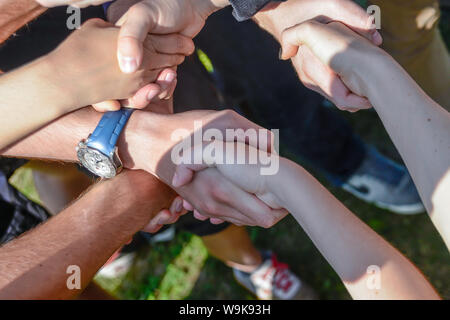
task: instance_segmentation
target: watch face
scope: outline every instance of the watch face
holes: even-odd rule
[[[115,176],[117,172],[116,168],[111,159],[106,156],[100,152],[94,149],[89,148],[85,146],[79,146],[77,152],[78,158],[82,165],[94,174],[103,178],[111,178]]]

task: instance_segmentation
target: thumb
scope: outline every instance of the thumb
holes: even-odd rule
[[[177,188],[185,185],[191,182],[195,173],[196,172],[201,171],[209,167],[205,164],[181,164],[176,167],[172,182],[173,187]]]
[[[336,0],[331,3],[331,8],[329,15],[330,21],[336,21],[344,24],[355,32],[359,34],[378,46],[382,44],[382,38],[379,32],[374,27],[374,21],[375,15],[371,15],[355,2],[347,0]]]
[[[117,53],[120,69],[125,73],[132,73],[138,70],[143,60],[143,43],[147,36],[153,25],[153,20],[148,14],[144,14],[141,7],[137,5],[131,7],[127,13],[118,21],[117,25],[121,27],[118,40],[118,49]]]

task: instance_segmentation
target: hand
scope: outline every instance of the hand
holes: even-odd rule
[[[216,140],[213,142],[186,150],[192,157],[189,163],[178,165],[176,169],[177,181],[172,182],[179,187],[188,184],[194,177],[194,181],[200,175],[214,167],[229,181],[238,187],[260,200],[272,209],[272,220],[269,225],[261,224],[261,213],[249,213],[244,218],[238,215],[231,217],[218,218],[214,216],[205,215],[194,209],[194,217],[200,220],[205,220],[211,217],[211,223],[219,223],[225,220],[235,223],[235,220],[246,225],[257,225],[266,227],[271,226],[283,218],[288,212],[282,208],[282,203],[272,191],[273,187],[270,184],[273,175],[261,175],[262,166],[260,162],[255,164],[250,164],[249,157],[250,153],[269,155],[263,151],[258,150],[252,146],[246,145],[239,142],[224,142]],[[233,164],[226,160],[231,159],[225,153],[233,149],[234,160]],[[202,164],[192,164],[194,157],[204,160]],[[184,202],[185,209],[192,210],[193,206],[186,200]],[[205,152],[207,147],[215,152]],[[276,154],[271,154],[270,157],[278,157]],[[245,153],[239,153],[240,147]],[[222,154],[223,158],[218,158],[218,154]],[[275,158],[270,158],[272,162]]]
[[[271,4],[254,17],[260,25],[271,33],[281,42],[281,35],[283,30],[312,19],[324,23],[335,21],[341,22],[376,45],[380,45],[382,41],[380,34],[372,27],[372,18],[360,7],[352,1],[348,0],[292,0],[275,5]],[[364,97],[348,89],[335,72],[315,57],[307,46],[300,46],[296,56],[293,51],[283,52],[282,59],[291,58],[300,79],[305,86],[321,94],[334,103],[339,108],[366,109],[371,107],[370,102]]]
[[[132,169],[143,169],[156,175],[167,184],[171,185],[176,167],[171,158],[171,150],[181,141],[181,137],[172,137],[172,133],[179,129],[186,129],[191,137],[198,128],[194,129],[194,121],[201,121],[203,125],[202,129],[215,128],[225,136],[226,129],[246,129],[265,130],[230,110],[220,112],[199,110],[171,115],[166,115],[151,113],[144,111],[137,111],[132,116],[125,132],[119,140],[119,151],[125,167]],[[239,225],[258,225],[270,227],[277,221],[276,217],[286,214],[270,208],[255,196],[239,188],[229,181],[214,168],[210,168],[199,173],[192,182],[179,188],[174,187],[176,192],[194,206],[197,211],[203,215],[229,221]],[[262,141],[251,141],[240,135],[236,139],[232,136],[232,141],[246,142],[263,150],[270,150],[271,133],[266,130],[267,136],[265,145]],[[256,221],[246,216],[257,217]]]
[[[155,233],[159,231],[164,225],[172,224],[178,221],[181,216],[188,212],[183,208],[183,199],[179,196],[174,199],[169,209],[165,209],[161,211],[153,218],[151,220],[147,225],[147,226],[142,229],[142,231],[150,233]]]
[[[36,0],[39,4],[45,7],[54,7],[59,6],[68,5],[81,8],[87,7],[93,5],[99,5],[103,3],[110,1],[108,0]]]
[[[119,195],[124,198],[123,205],[130,205],[134,214],[128,218],[136,221],[136,228],[138,228],[135,232],[140,229],[148,229],[149,225],[153,222],[169,223],[171,221],[164,216],[169,207],[174,213],[171,218],[174,222],[182,212],[178,212],[176,204],[179,199],[171,188],[164,184],[153,175],[141,170],[128,170],[126,169],[117,176],[110,180],[110,181],[117,190]]]
[[[134,97],[128,101],[127,106],[141,108],[161,92],[158,84],[145,85],[165,76],[172,73],[171,82],[175,80],[173,69],[184,60],[184,55],[193,51],[193,45],[191,40],[180,35],[150,36],[145,40],[144,60],[141,69],[132,74],[123,74],[117,66],[115,54],[115,43],[119,33],[118,29],[99,19],[92,19],[85,23],[80,30],[76,31],[56,49],[44,58],[52,69],[54,74],[54,84],[71,97],[74,109],[109,99],[125,99]],[[171,52],[171,54],[163,54],[158,52]]]
[[[228,2],[224,0],[145,0],[141,1],[117,0],[109,7],[107,14],[108,20],[116,24],[121,27],[118,43],[118,53],[119,65],[122,71],[126,73],[132,73],[140,67],[143,55],[143,43],[149,32],[153,34],[162,34],[179,33],[192,39],[203,27],[208,16],[220,7],[225,5]]]
[[[386,56],[387,54],[367,40],[354,32],[344,25],[338,22],[334,22],[327,24],[323,24],[312,20],[285,30],[282,35],[282,45],[283,55],[292,56],[297,54],[297,58],[301,53],[297,53],[298,48],[307,48],[310,55],[331,71],[336,74],[350,92],[350,95],[356,95],[362,97],[368,97],[368,81],[367,76],[371,74],[371,70],[367,66],[371,64],[375,60],[377,56]],[[354,111],[358,110],[350,107],[348,108],[342,108],[349,111]]]

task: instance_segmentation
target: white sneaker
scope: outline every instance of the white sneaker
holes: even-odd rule
[[[308,300],[317,299],[317,296],[311,288],[299,279],[295,274],[291,272],[288,265],[277,261],[276,255],[271,252],[262,253],[264,261],[256,270],[251,273],[247,273],[233,268],[233,272],[236,280],[243,286],[251,292],[256,295],[257,298],[263,300]]]

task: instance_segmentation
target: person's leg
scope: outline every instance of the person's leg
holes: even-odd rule
[[[211,255],[222,261],[227,265],[245,272],[253,272],[263,261],[261,254],[254,246],[245,228],[246,227],[240,227],[233,225],[229,225],[226,229],[218,233],[202,237],[203,242]]]
[[[372,0],[371,2],[379,6],[381,10],[381,32],[384,40],[383,46],[408,72],[418,83],[430,97],[446,109],[450,111],[450,58],[446,47],[439,31],[438,24],[440,13],[438,0]]]
[[[32,161],[27,166],[32,169],[35,187],[43,204],[52,215],[56,214],[62,211],[68,204],[74,200],[93,183],[93,180],[77,169],[76,164],[52,163],[37,161]]]
[[[200,221],[195,219],[192,214],[188,214],[181,217],[177,223],[177,228],[195,234],[201,238],[209,253],[210,254],[232,268],[233,274],[238,283],[246,288],[260,299],[277,299],[296,300],[313,299],[317,298],[315,292],[293,272],[287,264],[279,262],[274,252],[267,250],[258,250],[251,240],[245,227],[240,227],[226,223],[214,225],[208,221]]]

